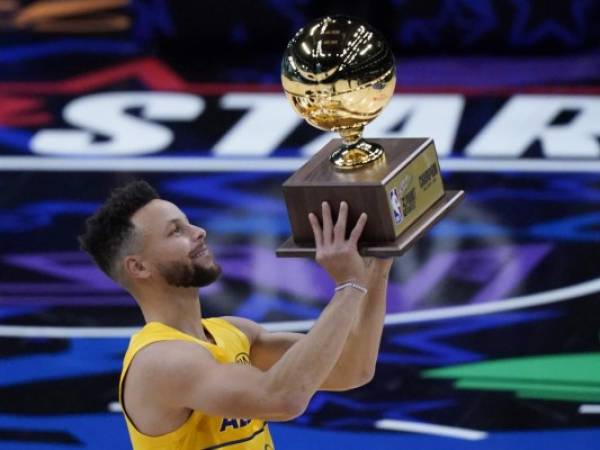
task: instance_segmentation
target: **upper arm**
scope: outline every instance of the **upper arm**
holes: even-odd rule
[[[253,366],[263,371],[267,370],[275,364],[291,346],[304,336],[305,334],[289,332],[270,332],[257,323],[245,318],[227,316],[223,318],[241,330],[248,337],[250,344],[250,359]]]
[[[185,408],[202,411],[210,415],[225,417],[241,417],[268,420],[287,420],[299,414],[300,404],[283,392],[273,392],[269,387],[267,376],[255,367],[239,364],[219,364],[207,350],[194,343],[183,341],[162,341],[150,345],[139,352],[134,360],[137,382],[143,386],[142,391],[152,398],[155,404],[166,409]]]

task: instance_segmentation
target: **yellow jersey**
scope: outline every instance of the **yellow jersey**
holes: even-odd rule
[[[195,343],[207,349],[220,364],[238,363],[249,364],[250,343],[244,333],[224,319],[211,318],[202,320],[202,324],[214,338],[216,345],[201,340],[158,322],[149,322],[137,333],[132,336],[125,356],[119,384],[119,401],[123,409],[127,426],[132,444],[134,450],[215,450],[219,449],[230,450],[273,450],[274,448],[267,424],[263,420],[240,418],[230,418],[210,416],[198,410],[193,411],[185,423],[171,432],[157,436],[151,436],[141,433],[130,420],[123,405],[122,386],[125,375],[136,353],[146,346],[157,341],[174,340],[181,340]]]

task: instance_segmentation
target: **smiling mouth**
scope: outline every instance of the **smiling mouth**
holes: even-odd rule
[[[207,246],[206,245],[202,245],[196,249],[188,256],[193,259],[202,256],[207,255],[209,252],[209,250]]]

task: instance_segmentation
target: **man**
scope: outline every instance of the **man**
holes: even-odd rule
[[[343,202],[335,225],[328,203],[322,205],[322,225],[312,212],[308,217],[314,233],[317,250],[316,260],[337,283],[332,299],[308,333],[270,333],[252,321],[237,317],[202,319],[198,288],[216,281],[221,271],[206,243],[207,231],[190,223],[184,213],[174,204],[161,199],[152,187],[144,181],[136,181],[114,191],[102,207],[87,221],[85,234],[79,237],[81,245],[105,273],[131,293],[141,308],[147,325],[131,338],[119,384],[119,396],[134,449],[273,449],[273,444],[265,421],[287,421],[302,414],[312,396],[319,390],[349,390],[372,380],[383,326],[387,281],[392,260],[364,259],[357,253],[357,243],[368,218],[363,213],[346,239],[348,205]]]

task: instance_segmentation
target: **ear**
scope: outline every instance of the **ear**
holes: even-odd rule
[[[146,279],[150,277],[150,272],[147,266],[144,262],[139,256],[135,255],[127,255],[123,261],[123,265],[125,272],[129,278],[133,280],[138,279]]]

